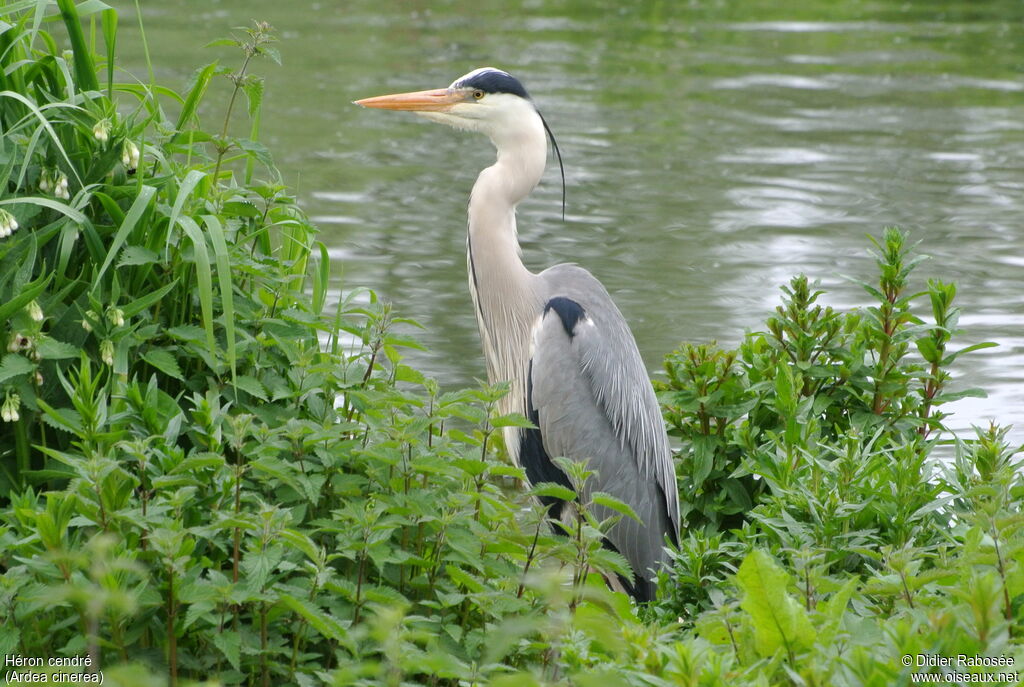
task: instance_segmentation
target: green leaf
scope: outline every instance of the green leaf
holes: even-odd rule
[[[750,615],[753,624],[756,650],[763,657],[771,657],[780,649],[785,649],[791,658],[797,650],[814,645],[815,633],[804,608],[786,592],[790,578],[768,553],[761,550],[753,550],[742,562],[736,576],[737,584],[745,595],[739,606]]]
[[[36,351],[40,359],[56,360],[61,359],[78,358],[80,354],[80,349],[76,346],[48,337],[43,337],[37,346]]]
[[[225,629],[211,634],[214,645],[220,650],[231,665],[236,671],[240,669],[240,655],[241,639],[238,631]]]
[[[175,278],[174,280],[160,288],[125,305],[122,309],[123,314],[125,318],[130,318],[134,316],[158,302],[172,289],[176,286],[179,278]]]
[[[105,45],[107,49],[106,55],[107,69],[107,95],[108,99],[113,100],[113,78],[116,61],[117,14],[116,10],[108,8],[102,10],[101,22]]]
[[[203,219],[208,231],[210,241],[214,248],[214,255],[217,268],[217,277],[221,300],[222,319],[225,329],[225,334],[227,349],[227,360],[232,378],[236,376],[236,352],[235,313],[233,297],[232,272],[230,258],[222,224],[217,217],[210,215],[204,215]]]
[[[118,262],[118,267],[142,265],[154,263],[158,261],[159,257],[156,253],[141,246],[126,246],[122,251],[120,258]]]
[[[250,117],[255,117],[258,113],[262,103],[264,88],[264,83],[262,78],[247,78],[242,85],[242,89],[247,97],[248,107],[248,113]]]
[[[83,32],[74,0],[57,0],[57,4],[66,27],[73,52],[73,60],[77,84],[82,91],[93,91],[100,90],[92,58],[92,53],[88,46]]]
[[[321,635],[331,640],[344,643],[348,641],[348,631],[344,622],[325,612],[308,601],[297,598],[287,594],[280,594],[279,602],[303,618]]]
[[[932,337],[928,336],[917,340],[915,343],[924,360],[930,363],[935,363],[939,362],[941,352]]]
[[[41,276],[34,282],[28,284],[21,288],[19,294],[6,303],[0,306],[0,322],[5,322],[14,314],[27,305],[46,289],[53,276],[52,273],[45,276]]]
[[[544,482],[533,486],[530,492],[533,496],[540,497],[554,498],[564,501],[575,501],[577,496],[576,492],[572,489],[552,482]]]
[[[17,376],[32,373],[35,369],[35,365],[26,358],[18,354],[11,353],[4,356],[0,362],[0,383]]]
[[[330,256],[327,248],[324,243],[320,241],[316,241],[316,246],[319,252],[319,260],[317,261],[313,284],[313,300],[312,313],[318,316],[322,313],[326,300],[329,289],[330,273]]]
[[[497,416],[490,419],[490,423],[493,428],[515,427],[520,428],[535,428],[535,425],[526,418],[521,413],[509,413],[511,414]]]
[[[257,379],[249,375],[242,375],[237,377],[234,383],[237,388],[263,401],[267,401],[268,397],[266,389],[262,383]]]
[[[713,469],[715,454],[715,449],[718,445],[717,437],[700,434],[692,436],[693,462],[691,477],[694,489],[699,490]]]
[[[971,345],[949,354],[942,360],[941,365],[945,367],[948,366],[960,356],[972,352],[988,348],[997,347],[999,344],[995,342],[983,342],[977,344]]]
[[[179,222],[179,218],[186,202],[189,197],[199,183],[207,174],[199,170],[193,169],[186,174],[185,178],[181,182],[178,189],[178,193],[175,199],[168,222],[169,231],[166,238],[165,253],[170,245],[173,237],[172,233],[175,227]]]
[[[217,350],[213,327],[214,323],[213,304],[212,269],[206,240],[198,225],[191,217],[183,216],[178,220],[193,245],[193,252],[196,269],[196,279],[203,327],[207,346],[212,357],[216,358]]]
[[[57,211],[64,215],[69,219],[77,223],[82,224],[88,221],[85,215],[78,210],[64,203],[50,198],[40,197],[19,197],[0,200],[0,206],[5,205],[21,205],[26,204],[44,207]]]
[[[167,351],[158,349],[147,351],[141,356],[144,361],[165,374],[180,381],[184,381],[184,377],[174,355]]]
[[[971,388],[967,389],[948,393],[942,393],[938,395],[933,399],[933,403],[937,405],[954,401],[969,397],[974,398],[987,398],[988,394],[985,390],[978,388]]]
[[[820,606],[825,622],[819,630],[818,642],[824,646],[830,646],[840,626],[842,619],[852,595],[859,583],[859,578],[851,577],[830,599]]]
[[[198,105],[206,91],[211,79],[215,74],[219,62],[215,61],[195,71],[192,80],[192,84],[174,128],[178,131],[182,131],[195,114]]]
[[[643,522],[637,514],[629,505],[617,498],[605,492],[596,491],[591,494],[590,499],[593,504],[607,508],[626,517],[628,517],[638,522]]]
[[[106,271],[119,254],[122,247],[147,208],[157,189],[147,185],[143,185],[110,244],[107,255],[99,271],[93,280],[93,290],[95,294],[100,287],[101,280]]]

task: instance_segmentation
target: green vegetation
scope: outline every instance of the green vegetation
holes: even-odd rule
[[[975,441],[945,442],[942,407],[958,395],[948,388],[957,328],[954,286],[933,280],[920,294],[912,291],[914,259],[900,231],[888,229],[876,244],[879,278],[863,286],[876,305],[843,313],[818,304],[822,292],[802,276],[783,289],[782,306],[735,351],[687,345],[669,357],[661,393],[669,426],[682,445],[678,462],[686,529],[660,601],[640,610],[601,581],[625,564],[598,544],[604,524],[582,514],[568,536],[549,531],[533,497],[521,490],[522,472],[501,459],[499,428],[525,420],[495,413],[500,387],[441,393],[437,384],[403,362],[402,350],[416,343],[394,330],[403,320],[371,294],[327,309],[329,266],[314,229],[281,185],[268,151],[257,142],[263,88],[250,71],[261,57],[277,58],[269,27],[257,23],[226,42],[242,51],[235,70],[213,63],[198,70],[183,95],[163,85],[114,81],[118,15],[100,2],[31,1],[0,4],[0,332],[6,347],[0,359],[0,653],[10,657],[87,659],[108,685],[222,684],[369,685],[887,685],[909,683],[911,671],[1010,672],[1023,666],[1024,545],[1020,465],[998,427],[980,430]],[[231,84],[224,119],[207,132],[197,117],[211,81],[226,77]],[[1011,667],[960,667],[956,655],[1013,658]],[[905,667],[904,657],[953,658],[953,667]],[[248,104],[248,136],[231,136],[243,98]],[[573,498],[557,485],[538,485],[537,494]]]

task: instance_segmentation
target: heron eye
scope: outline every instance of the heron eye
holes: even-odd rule
[[[479,90],[474,90],[472,95],[474,99],[479,100],[483,98],[485,94],[483,91],[478,89]]]

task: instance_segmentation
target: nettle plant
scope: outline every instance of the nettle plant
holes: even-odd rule
[[[943,406],[965,396],[982,394],[979,389],[950,390],[950,367],[960,355],[995,345],[987,342],[950,350],[960,310],[953,305],[955,286],[931,279],[923,292],[910,291],[910,275],[924,257],[911,257],[905,234],[893,227],[874,243],[878,283],[857,281],[875,304],[842,313],[819,302],[824,292],[802,274],[782,288],[782,303],[768,319],[764,332],[748,334],[737,350],[722,350],[710,344],[686,345],[666,358],[667,381],[659,385],[669,431],[683,443],[678,463],[683,517],[690,535],[680,546],[679,573],[685,583],[675,589],[684,605],[707,603],[706,587],[734,572],[739,552],[756,543],[770,543],[790,552],[794,566],[810,576],[814,570],[863,572],[880,563],[879,547],[886,542],[900,548],[946,524],[950,516],[938,506],[942,485],[930,453],[945,432]],[[928,317],[916,315],[912,306],[923,299],[930,305]],[[738,538],[722,535],[730,531],[741,533]]]

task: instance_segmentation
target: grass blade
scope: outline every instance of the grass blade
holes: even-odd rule
[[[212,359],[216,359],[216,344],[213,327],[213,297],[211,264],[206,240],[198,224],[189,216],[180,217],[179,222],[186,234],[192,240],[203,327],[206,335],[206,340]]]
[[[116,258],[122,246],[147,208],[156,191],[154,187],[143,185],[138,196],[130,208],[110,245],[105,259],[94,281],[94,289],[98,287],[106,271]]]
[[[221,294],[222,310],[226,336],[227,358],[231,373],[232,383],[236,380],[236,352],[235,329],[235,315],[233,301],[233,286],[231,278],[231,267],[230,258],[222,224],[216,216],[206,214],[203,218],[206,225],[210,239],[214,249],[218,282]]]
[[[49,208],[57,211],[63,214],[74,222],[81,223],[87,222],[86,217],[78,210],[64,203],[50,198],[42,197],[18,197],[0,200],[0,205],[31,204]]]
[[[313,314],[319,316],[322,312],[324,307],[329,286],[330,272],[330,262],[329,253],[323,242],[317,240],[316,244],[318,248],[319,258],[314,276],[313,287]]]
[[[198,184],[206,174],[198,170],[190,170],[179,187],[179,191],[174,203],[169,220],[168,229],[167,242],[165,246],[165,251],[170,244],[171,236],[171,232],[178,221],[185,203]]]
[[[1,91],[0,98],[6,97],[15,99],[20,102],[39,120],[42,127],[48,132],[56,147],[59,151],[77,180],[79,185],[83,185],[75,167],[48,119],[44,115],[42,110],[51,107],[60,107],[80,110],[81,108],[63,103],[54,103],[50,106],[38,107],[30,100],[21,94],[13,91]]]
[[[108,98],[113,101],[113,83],[116,48],[117,26],[117,12],[112,9],[102,10],[102,26],[105,44],[107,51],[107,83]]]
[[[85,39],[78,13],[73,0],[56,0],[67,30],[72,49],[76,80],[80,91],[95,91],[100,90],[93,61]]]

